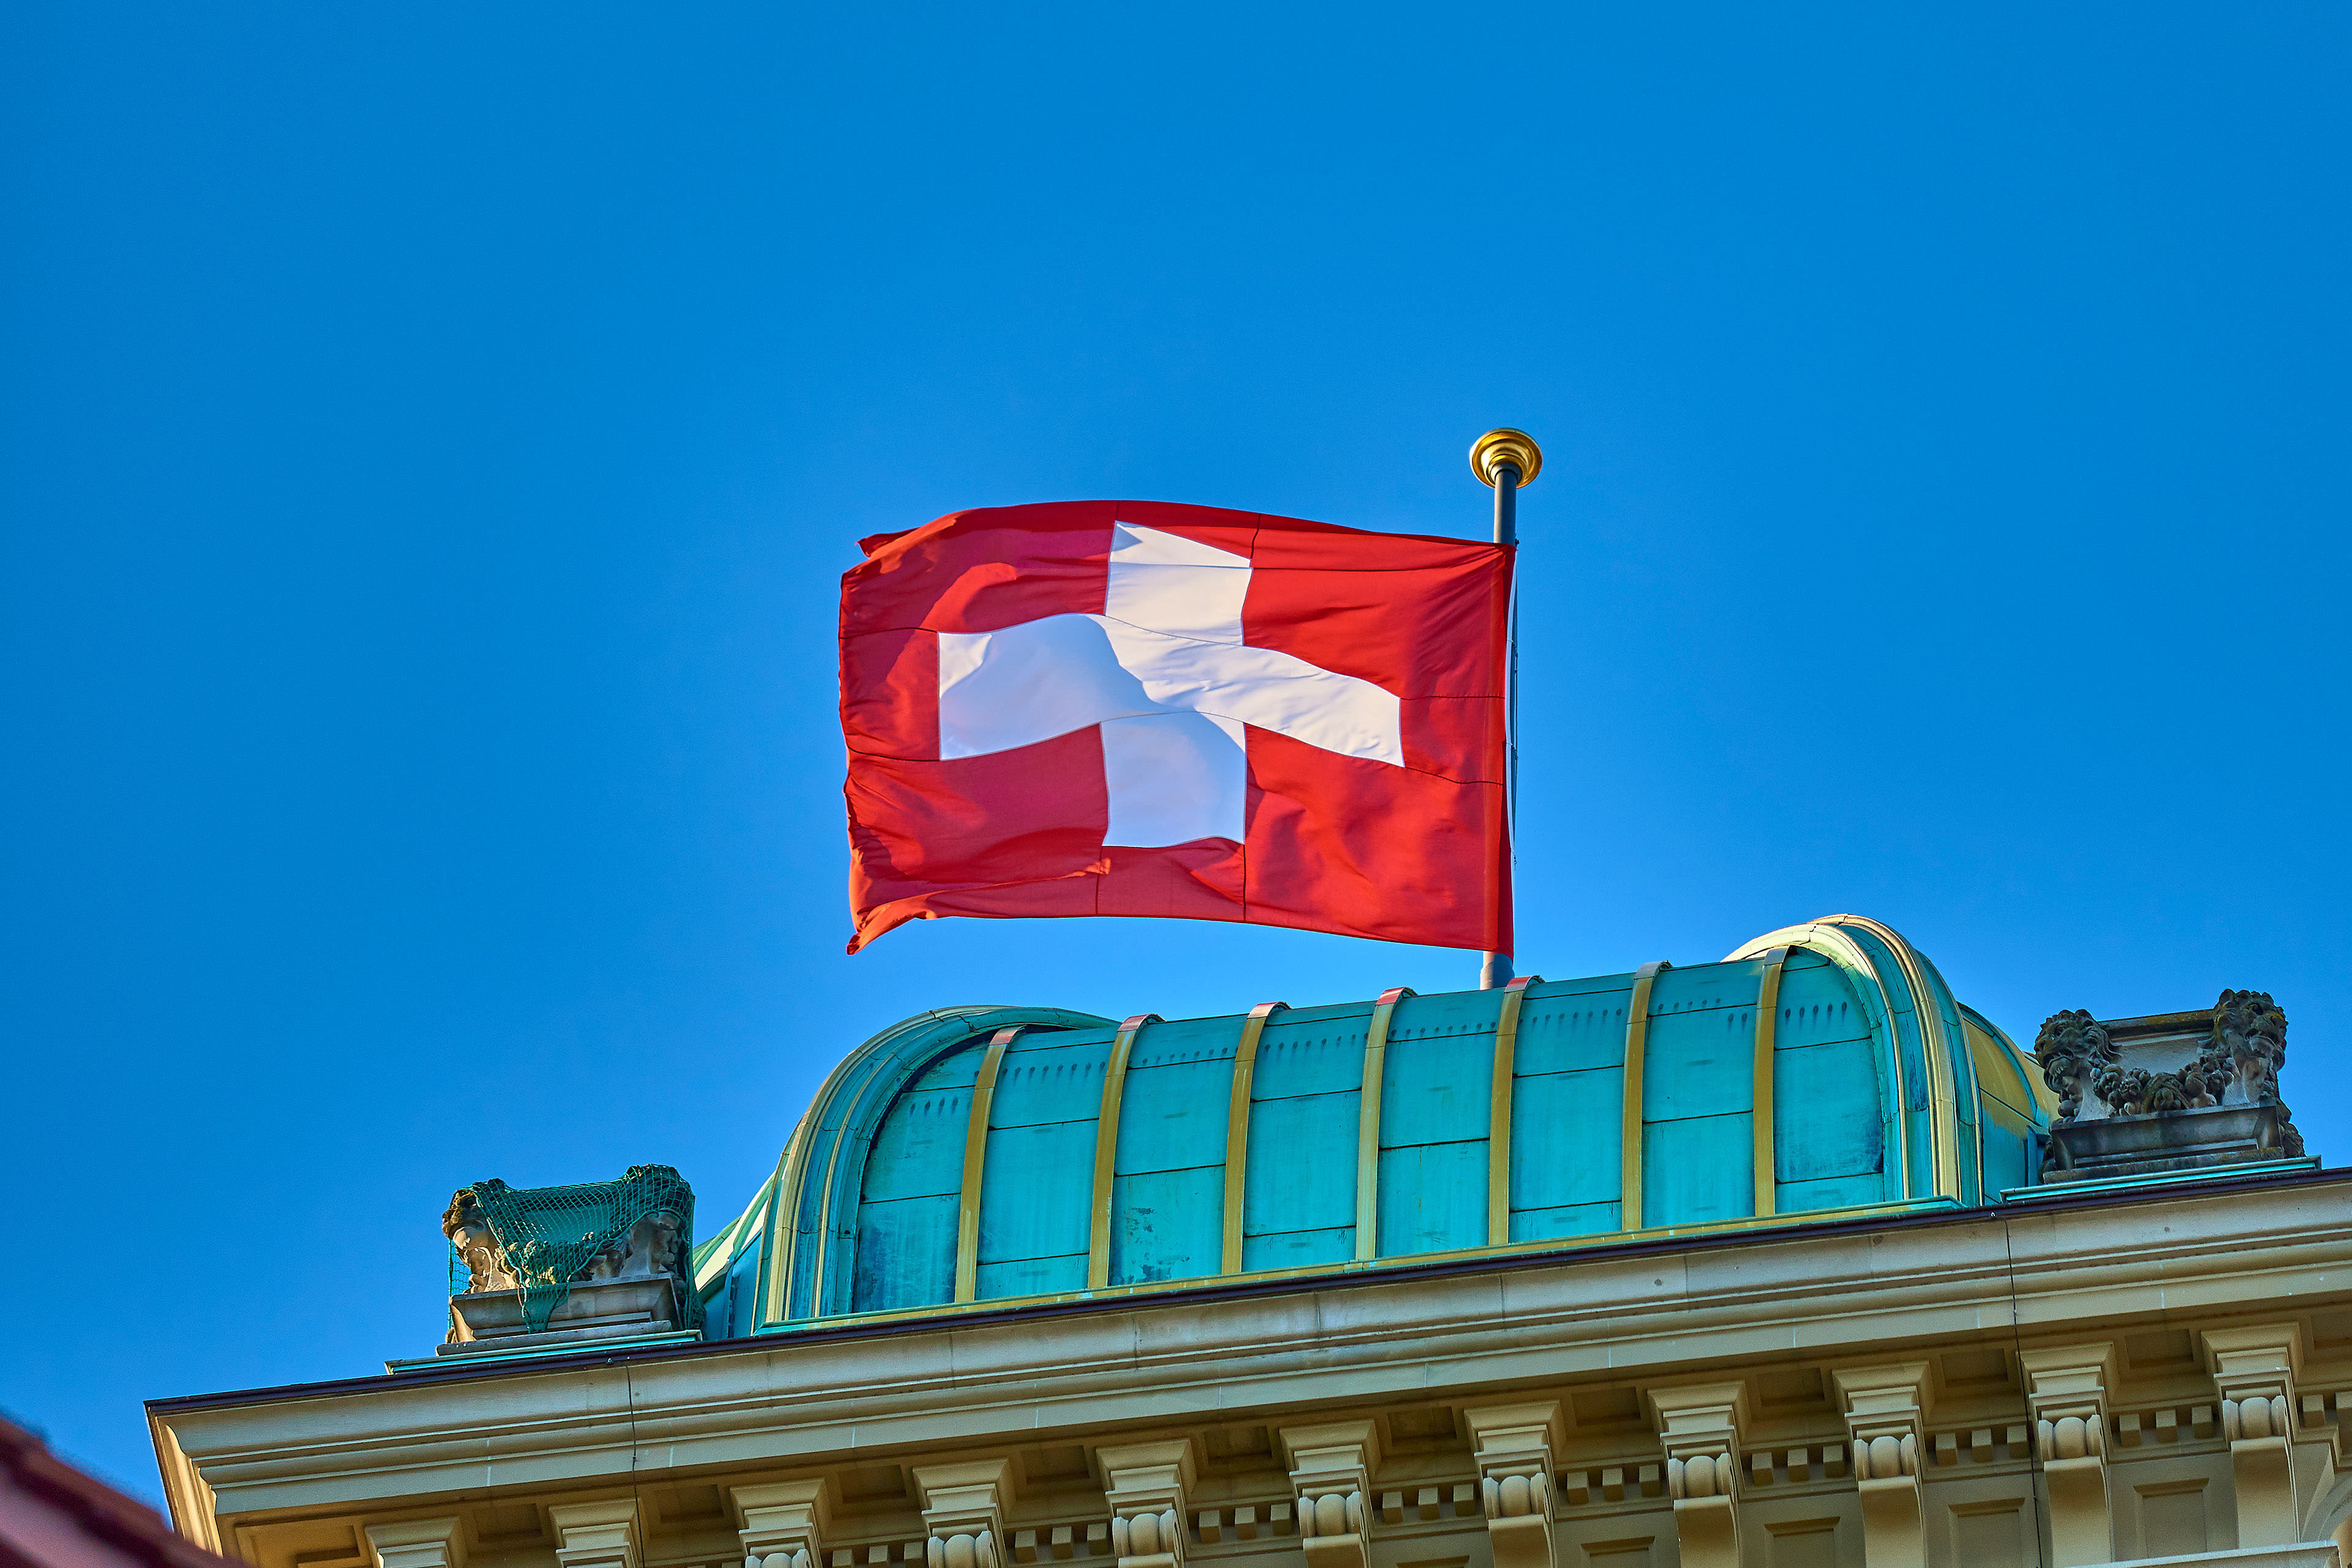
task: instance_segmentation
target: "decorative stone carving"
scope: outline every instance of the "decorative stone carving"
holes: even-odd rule
[[[2225,1059],[2248,1103],[2280,1108],[2281,1152],[2292,1157],[2304,1154],[2303,1142],[2279,1095],[2279,1075],[2284,1061],[2286,1016],[2268,994],[2223,990],[2215,1009],[2215,1052]]]
[[[2220,1395],[2223,1435],[2229,1440],[2236,1503],[2238,1542],[2242,1547],[2285,1545],[2301,1540],[2294,1445],[2299,1411],[2296,1384],[2301,1366],[2299,1327],[2287,1323],[2202,1331],[2203,1351]]]
[[[2060,1115],[2044,1147],[2042,1173],[2051,1183],[2303,1157],[2303,1142],[2277,1090],[2284,1053],[2285,1016],[2267,994],[2224,990],[2212,1010],[2100,1022],[2083,1010],[2059,1012],[2044,1022],[2034,1048],[2045,1081],[2060,1100]]]
[[[1369,1419],[1280,1429],[1280,1436],[1291,1467],[1291,1481],[1297,1499],[1300,1543],[1311,1568],[1368,1568],[1371,1515],[1368,1505],[1379,1460],[1377,1428]]]
[[[560,1568],[640,1568],[641,1550],[638,1501],[634,1497],[594,1502],[551,1506],[547,1512],[559,1536],[556,1556]]]
[[[1683,1568],[1738,1568],[1740,1562],[1738,1498],[1741,1433],[1745,1424],[1745,1386],[1740,1383],[1648,1390],[1648,1396],[1666,1458],[1666,1489],[1672,1500]]]
[[[1564,1444],[1565,1429],[1560,1404],[1548,1403],[1471,1408],[1465,1413],[1475,1443],[1483,1504],[1496,1568],[1549,1568],[1553,1562],[1555,1455]]]
[[[598,1252],[578,1278],[587,1281],[680,1275],[679,1239],[682,1226],[677,1214],[663,1208],[640,1219],[625,1237],[614,1240]]]
[[[1181,1568],[1186,1553],[1187,1494],[1196,1478],[1196,1461],[1189,1439],[1099,1447],[1094,1457],[1110,1510],[1110,1540],[1118,1568]]]
[[[2120,1053],[2105,1028],[2084,1010],[2063,1010],[2043,1022],[2033,1048],[2046,1083],[2060,1100],[2060,1121],[2071,1122],[2080,1116],[2084,1094],[2098,1076],[2120,1065]]]
[[[818,1479],[730,1488],[730,1502],[741,1524],[739,1532],[744,1553],[744,1568],[822,1568],[825,1561],[824,1536],[829,1524],[832,1501],[830,1479]]]
[[[1832,1376],[1844,1407],[1852,1462],[1864,1515],[1866,1560],[1871,1568],[1926,1568],[1927,1559],[1921,1475],[1929,1364],[1920,1362],[1834,1371]]]
[[[464,1568],[466,1554],[462,1521],[454,1516],[435,1519],[409,1520],[366,1526],[364,1531],[369,1554],[375,1568]]]
[[[1004,1511],[1013,1497],[1011,1461],[1001,1458],[915,1468],[914,1474],[926,1530],[925,1558],[927,1568],[1004,1568]]]
[[[688,1280],[692,1191],[669,1166],[637,1166],[614,1182],[523,1190],[492,1179],[457,1191],[445,1211],[442,1229],[467,1273],[465,1289],[451,1297],[451,1326],[438,1354],[562,1347],[572,1342],[690,1333],[699,1326],[697,1299]]]
[[[507,1267],[504,1253],[484,1213],[477,1194],[470,1188],[457,1190],[445,1213],[442,1230],[468,1272],[467,1293],[515,1289],[518,1282]]]
[[[561,1273],[527,1244],[520,1249],[526,1254],[519,1262],[499,1240],[476,1188],[458,1189],[445,1212],[441,1229],[468,1270],[467,1293],[514,1289],[523,1283],[553,1282]],[[626,1231],[611,1238],[567,1279],[573,1282],[678,1274],[684,1220],[675,1209],[663,1207],[643,1215]],[[478,1187],[505,1188],[505,1183],[478,1183]],[[530,1190],[507,1189],[526,1199]]]
[[[2110,1343],[2027,1350],[2021,1357],[2028,1383],[2028,1405],[2034,1425],[2034,1440],[2050,1500],[2050,1531],[2055,1568],[2113,1562],[2114,1536],[2108,1477],[2107,1394],[2115,1380],[2115,1352]]]

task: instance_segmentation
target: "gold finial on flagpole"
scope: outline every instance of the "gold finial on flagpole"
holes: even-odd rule
[[[1516,510],[1517,490],[1534,479],[1541,468],[1542,454],[1533,438],[1517,428],[1500,427],[1487,431],[1474,442],[1468,458],[1475,475],[1493,489],[1493,537],[1495,544],[1517,552]],[[1518,715],[1515,612],[1510,618],[1505,713],[1506,777],[1506,843],[1516,844]],[[1514,955],[1502,951],[1484,953],[1480,984],[1482,989],[1500,988],[1512,981]]]
[[[1469,460],[1474,473],[1491,488],[1498,483],[1497,467],[1507,463],[1517,470],[1517,486],[1523,488],[1534,481],[1542,466],[1542,454],[1535,440],[1521,430],[1507,427],[1492,429],[1476,439],[1470,450]]]

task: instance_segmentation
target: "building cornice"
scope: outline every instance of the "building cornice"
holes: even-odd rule
[[[1209,1419],[1242,1405],[1270,1415],[1324,1413],[1386,1399],[1468,1399],[1601,1379],[1626,1381],[1805,1356],[1827,1364],[1864,1345],[1882,1359],[1906,1345],[1996,1335],[2004,1342],[2078,1332],[2082,1324],[2228,1318],[2352,1296],[2352,1170],[2239,1182],[2210,1179],[2006,1209],[1973,1209],[1376,1270],[1303,1280],[1230,1282],[1148,1297],[811,1329],[752,1340],[154,1401],[148,1406],[175,1517],[202,1540],[214,1521],[420,1505],[511,1487],[591,1489],[648,1471],[718,1474],[966,1447],[1090,1439]]]

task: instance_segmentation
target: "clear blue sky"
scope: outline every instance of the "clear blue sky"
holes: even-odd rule
[[[2347,13],[2336,5],[1280,7],[138,7],[13,5],[0,52],[5,142],[5,1049],[0,1158],[17,1210],[15,1283],[0,1295],[0,1402],[113,1478],[153,1492],[140,1398],[369,1373],[440,1337],[443,1202],[464,1181],[562,1182],[674,1163],[719,1226],[765,1175],[820,1074],[866,1034],[928,1005],[985,999],[1174,1016],[1472,984],[1475,957],[1277,931],[1150,922],[924,923],[848,959],[832,625],[854,539],[969,506],[1107,494],[1274,510],[1371,528],[1476,533],[1487,502],[1463,454],[1493,424],[1534,431],[1549,462],[1526,500],[1521,966],[1558,977],[1713,959],[1756,932],[1838,910],[1884,918],[1930,952],[1965,999],[2024,1039],[2057,1007],[2116,1016],[2207,1005],[2223,985],[2273,990],[2293,1019],[2285,1093],[2317,1152],[2352,1160],[2347,1097]]]

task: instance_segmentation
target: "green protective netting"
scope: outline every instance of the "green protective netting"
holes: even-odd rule
[[[543,1331],[575,1283],[621,1273],[669,1272],[677,1277],[683,1328],[699,1328],[702,1310],[691,1279],[693,1193],[673,1167],[640,1164],[614,1181],[520,1190],[495,1177],[459,1190],[452,1201],[451,1215],[457,1215],[470,1198],[497,1239],[505,1270],[520,1286],[526,1325],[530,1331]],[[624,1258],[641,1222],[666,1213],[675,1221],[675,1241],[667,1257],[651,1260]],[[453,1246],[450,1258],[451,1293],[459,1294],[475,1288],[468,1267]],[[666,1227],[655,1226],[646,1238],[659,1243]]]

